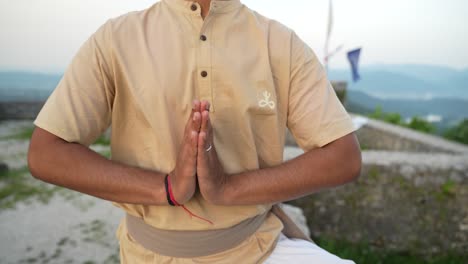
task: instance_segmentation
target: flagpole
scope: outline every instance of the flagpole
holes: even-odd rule
[[[330,57],[328,51],[329,53],[329,44],[332,31],[333,23],[333,15],[332,4],[332,0],[329,0],[329,5],[328,24],[327,33],[326,37],[325,46],[325,52],[324,63],[327,74],[329,70],[329,61]]]

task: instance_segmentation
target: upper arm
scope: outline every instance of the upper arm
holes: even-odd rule
[[[45,165],[42,159],[47,156],[49,151],[53,152],[56,145],[66,143],[63,139],[43,129],[36,127],[33,132],[31,138],[27,158],[28,163],[28,167],[32,175],[36,177],[41,170],[40,168]]]
[[[40,112],[34,123],[37,126],[69,142],[76,142],[85,145],[91,144],[110,124],[114,90],[111,61],[110,30],[110,26],[108,22],[107,24],[103,26],[84,43],[73,59],[60,82],[49,98]]]
[[[301,40],[293,33],[291,44],[291,58],[290,81],[287,125],[300,147],[305,150],[323,146],[352,132],[355,130],[350,117],[337,97],[336,94],[327,78],[326,73],[313,51]]]
[[[354,132],[353,132],[334,140],[323,147],[323,148],[328,155],[330,155],[330,159],[334,160],[337,163],[342,165],[335,167],[339,168],[344,169],[345,172],[351,176],[353,176],[349,178],[353,179],[359,176],[361,169],[362,163],[362,159],[361,152],[358,140]]]

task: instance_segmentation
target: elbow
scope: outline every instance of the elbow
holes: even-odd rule
[[[361,174],[362,164],[362,157],[361,150],[358,139],[357,138],[355,134],[353,133],[351,137],[349,137],[350,140],[348,156],[347,160],[349,160],[348,175],[348,182],[352,182],[357,180]]]
[[[29,171],[32,176],[37,179],[42,180],[40,176],[41,175],[40,171],[40,165],[41,163],[40,158],[41,154],[40,153],[41,151],[37,147],[33,140],[31,140],[27,156],[27,162]]]
[[[352,152],[351,157],[347,158],[348,162],[348,166],[344,166],[346,167],[347,175],[347,183],[352,182],[357,180],[361,174],[362,164],[362,157],[361,153],[360,148],[355,148]]]
[[[44,170],[47,164],[47,160],[46,160],[48,153],[47,149],[51,147],[47,147],[47,139],[41,136],[41,132],[36,128],[34,131],[30,141],[30,143],[27,155],[27,162],[29,171],[31,175],[35,178],[39,180],[45,181],[44,174],[45,176]]]
[[[341,173],[341,178],[340,183],[342,184],[346,184],[351,183],[358,180],[359,177],[361,173],[361,162],[356,160],[357,161],[348,161],[348,162],[347,166],[343,166],[343,170],[344,169]]]
[[[342,161],[346,163],[346,166],[343,166],[344,170],[343,173],[345,179],[345,183],[349,183],[357,180],[361,174],[362,164],[362,156],[361,151],[357,139],[354,135],[351,139],[352,139],[351,144],[348,145],[347,151],[343,151]]]
[[[349,177],[349,182],[352,182],[357,180],[361,174],[362,164],[362,158],[360,150],[358,150],[355,156],[356,157],[352,159],[352,163],[351,161],[349,172],[350,170]]]

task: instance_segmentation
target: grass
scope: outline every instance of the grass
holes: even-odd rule
[[[104,151],[98,152],[98,153],[108,159],[112,158],[111,157],[111,151],[109,150]]]
[[[46,184],[38,181],[33,180],[29,173],[28,167],[25,167],[20,169],[0,172],[0,209],[8,209],[15,208],[15,205],[19,202],[25,202],[33,197],[43,203],[47,203],[53,195],[60,187],[50,187]]]
[[[15,134],[11,135],[4,136],[0,137],[0,140],[29,140],[31,137],[34,130],[34,127],[29,127],[23,129],[19,132]]]
[[[110,145],[110,139],[107,138],[103,135],[102,135],[92,144],[102,145],[106,145],[106,146]]]
[[[32,136],[33,130],[34,132],[34,127],[29,127],[23,129],[17,133],[15,134],[3,136],[0,137],[0,140],[30,140]],[[108,138],[103,134],[96,140],[93,144],[109,146],[110,144],[110,139]]]
[[[445,254],[431,257],[421,255],[413,254],[410,252],[403,252],[391,251],[379,249],[367,244],[360,244],[356,245],[348,242],[320,238],[315,240],[319,246],[340,257],[346,259],[350,259],[359,264],[419,264],[423,263],[430,264],[464,264],[468,263],[468,254],[444,253]]]
[[[456,183],[450,180],[446,181],[441,187],[442,193],[447,196],[455,196]]]

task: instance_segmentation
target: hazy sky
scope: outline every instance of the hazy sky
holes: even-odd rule
[[[331,48],[344,43],[344,50],[332,59],[331,67],[347,67],[346,55],[345,51],[362,45],[363,50],[361,61],[364,65],[380,63],[390,64],[397,63],[412,63],[445,65],[460,69],[468,67],[468,16],[465,15],[468,10],[468,1],[464,0],[334,0],[334,24]],[[0,0],[0,69],[8,69],[35,70],[45,72],[63,72],[80,45],[102,24],[108,19],[130,11],[147,8],[157,1],[153,0]],[[328,12],[328,0],[240,0],[246,5],[262,14],[275,19],[294,29],[315,51],[319,57],[323,58],[323,53]]]

